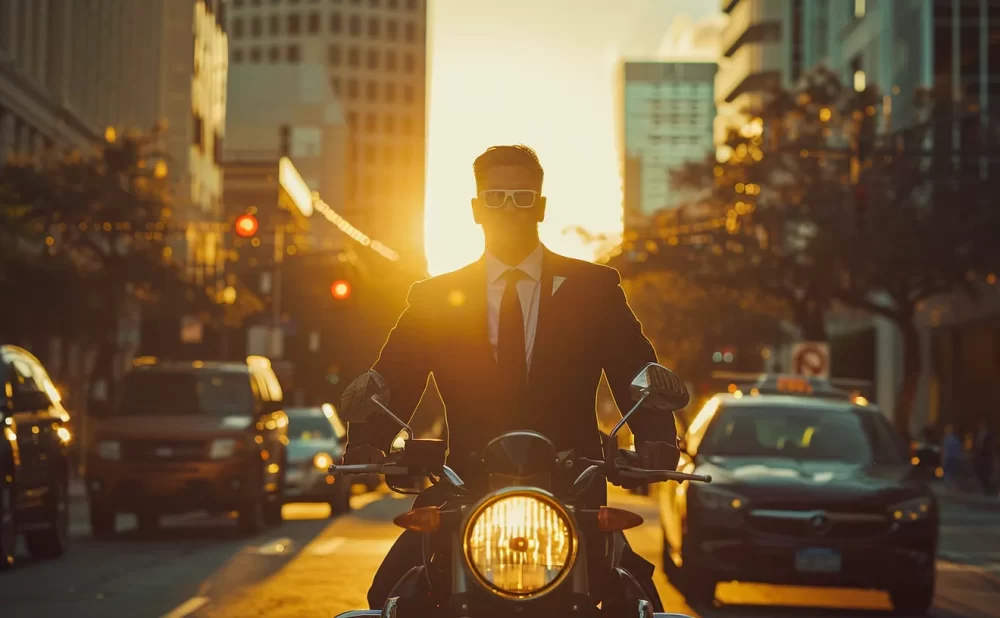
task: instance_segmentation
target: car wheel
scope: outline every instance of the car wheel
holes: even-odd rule
[[[17,535],[14,517],[14,494],[12,477],[5,474],[0,477],[0,571],[14,566],[15,559],[14,555],[16,544]]]
[[[46,521],[48,528],[44,530],[32,531],[25,534],[25,541],[29,552],[33,558],[54,558],[63,555],[68,548],[69,536],[69,500],[67,483],[62,477],[56,477],[50,486],[49,495],[46,505]]]
[[[708,578],[705,573],[693,567],[683,567],[680,579],[680,591],[690,605],[695,606],[704,606],[711,605],[714,601],[717,582],[713,579]]]
[[[117,514],[115,510],[105,505],[91,501],[89,517],[92,535],[96,538],[103,539],[107,539],[113,537],[116,532],[116,524]]]
[[[897,615],[914,616],[925,616],[933,605],[936,579],[936,572],[932,565],[922,578],[920,584],[903,587],[890,591],[890,599],[893,606],[893,613]]]

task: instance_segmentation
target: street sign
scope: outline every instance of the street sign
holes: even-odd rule
[[[791,367],[793,373],[805,376],[821,378],[829,378],[830,372],[830,358],[829,345],[824,342],[800,342],[793,345],[791,351]]]

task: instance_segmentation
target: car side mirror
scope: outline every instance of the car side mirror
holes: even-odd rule
[[[631,384],[631,396],[635,402],[643,401],[644,405],[660,410],[672,412],[686,407],[691,399],[683,381],[665,366],[654,363],[648,363],[634,379]]]
[[[377,372],[373,370],[368,370],[357,377],[349,384],[343,393],[338,411],[341,419],[348,423],[369,421],[374,415],[381,414],[382,410],[372,399],[376,398],[384,406],[388,406],[390,399],[390,390],[384,378]]]
[[[13,408],[13,412],[31,412],[48,409],[52,404],[50,397],[43,391],[26,391],[17,393],[12,397]]]

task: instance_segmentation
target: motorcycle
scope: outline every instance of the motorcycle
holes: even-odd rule
[[[379,414],[391,419],[409,437],[403,449],[391,453],[382,464],[332,465],[329,473],[336,475],[383,473],[390,488],[413,485],[405,480],[426,477],[448,495],[444,505],[415,508],[393,520],[397,526],[423,534],[423,559],[398,582],[381,610],[355,610],[340,614],[336,618],[464,618],[557,616],[562,617],[664,618],[684,616],[663,612],[653,583],[641,580],[620,563],[626,541],[621,531],[643,524],[642,516],[613,507],[588,508],[581,499],[594,482],[604,483],[609,474],[650,483],[670,480],[711,482],[710,476],[686,474],[672,470],[649,470],[633,466],[618,453],[616,435],[640,407],[671,413],[686,406],[690,397],[682,381],[667,368],[651,362],[633,380],[630,391],[635,404],[604,440],[604,460],[577,457],[573,451],[557,452],[551,440],[534,431],[512,431],[493,439],[480,457],[489,487],[472,491],[454,470],[445,465],[445,441],[413,439],[411,429],[388,408],[390,392],[381,375],[369,371],[362,394],[364,404],[342,412],[348,422],[364,422]]]

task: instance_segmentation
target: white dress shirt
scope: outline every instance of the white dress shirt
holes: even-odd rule
[[[542,245],[541,244],[516,267],[527,275],[516,283],[524,321],[526,368],[530,370],[537,327],[543,257]],[[488,326],[489,336],[495,359],[497,355],[500,305],[508,282],[503,276],[511,267],[487,252],[485,256],[487,279]]]

